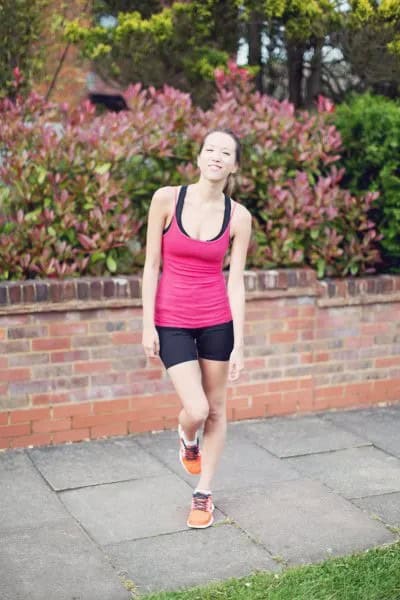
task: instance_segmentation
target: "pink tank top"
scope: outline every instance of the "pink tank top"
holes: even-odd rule
[[[155,324],[162,326],[197,328],[229,322],[232,318],[223,270],[223,261],[229,245],[230,237],[230,223],[236,204],[232,205],[230,198],[225,195],[225,209],[223,225],[218,236],[208,241],[197,240],[188,236],[183,227],[181,217],[187,186],[182,186],[175,206],[174,215],[170,224],[164,232],[162,242],[162,273],[158,282],[155,303]]]

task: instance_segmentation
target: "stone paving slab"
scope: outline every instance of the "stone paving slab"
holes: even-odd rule
[[[379,495],[356,499],[352,500],[352,502],[372,515],[376,515],[382,519],[386,523],[395,527],[400,528],[400,492],[388,494]]]
[[[280,571],[282,567],[273,561],[266,550],[252,541],[245,533],[231,525],[220,525],[204,530],[188,530],[171,534],[105,546],[105,550],[116,568],[136,584],[138,592],[147,593],[163,590],[175,590],[179,588],[203,585],[233,577],[241,577],[257,570],[272,571]]]
[[[59,496],[69,511],[100,545],[174,532],[187,529],[186,522],[190,507],[192,490],[187,484],[174,475],[170,474],[141,480],[115,483],[108,485],[102,485],[61,492]],[[216,511],[216,521],[224,519],[224,515]]]
[[[37,471],[27,455],[22,451],[16,451],[0,453],[0,526],[1,538],[5,532],[39,526],[65,519],[68,514],[63,506]]]
[[[285,418],[271,418],[253,423],[240,424],[238,429],[249,438],[278,457],[288,457],[347,448],[352,447],[370,445],[368,441],[343,429],[328,421],[316,416],[294,416]]]
[[[304,564],[321,561],[333,556],[348,554],[391,541],[395,538],[384,525],[373,520],[351,503],[336,494],[318,482],[306,479],[274,483],[265,488],[248,490],[245,503],[239,494],[232,493],[219,499],[219,506],[230,517],[256,541],[260,542],[270,551],[272,556],[279,555],[291,564]]]
[[[213,487],[214,492],[231,489],[246,488],[257,485],[261,482],[265,483],[299,478],[297,471],[274,456],[269,452],[248,440],[235,429],[228,426],[228,433],[223,453],[214,478]],[[197,482],[197,478],[189,475],[183,470],[178,457],[177,436],[175,432],[166,431],[158,434],[147,434],[141,435],[136,438],[141,445],[166,465],[172,471],[194,488]]]
[[[284,459],[301,472],[306,477],[319,480],[335,491],[347,498],[356,498],[396,491],[400,491],[400,460],[372,446],[359,448],[353,448],[327,453]]]
[[[337,425],[355,433],[368,440],[381,449],[394,455],[400,458],[400,404],[386,407],[373,407],[366,409],[349,410],[324,413],[323,418]]]
[[[117,438],[52,446],[46,446],[27,450],[32,460],[54,490],[62,490],[104,483],[108,483],[157,475],[165,472],[163,465],[157,460],[146,452],[135,440],[132,435],[125,438]]]
[[[0,600],[130,600],[131,596],[123,586],[122,582],[106,557],[76,524],[69,518],[56,524],[42,523],[40,527],[16,531],[2,536],[0,547]]]

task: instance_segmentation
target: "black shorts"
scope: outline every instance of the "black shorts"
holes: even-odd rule
[[[160,347],[160,357],[166,369],[174,365],[184,362],[203,358],[211,360],[228,361],[233,348],[234,341],[233,326],[233,320],[225,323],[198,328],[189,328],[162,326],[155,325],[159,335]]]

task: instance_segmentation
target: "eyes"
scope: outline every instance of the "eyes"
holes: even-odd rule
[[[213,152],[214,150],[214,148],[205,148],[205,152],[210,153],[208,152]],[[222,151],[222,155],[223,154],[226,156],[231,156],[231,153],[227,151]]]

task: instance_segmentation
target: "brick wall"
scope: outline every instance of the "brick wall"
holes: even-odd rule
[[[118,278],[93,278],[61,281],[47,280],[0,284],[0,448],[50,444],[175,427],[180,403],[160,362],[147,365],[141,346],[140,278],[134,277]],[[233,420],[400,401],[400,276],[373,276],[343,280],[316,281],[314,271],[307,269],[286,269],[282,270],[245,273],[247,294],[245,334],[246,351],[245,368],[239,382],[228,388],[228,417]]]

